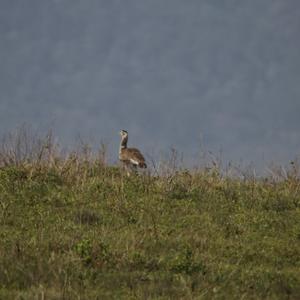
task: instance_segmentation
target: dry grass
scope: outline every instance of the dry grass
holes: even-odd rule
[[[0,157],[0,299],[300,299],[300,191],[299,168],[296,161],[287,170],[273,168],[268,178],[257,178],[250,173],[239,172],[238,176],[225,176],[216,163],[209,168],[194,170],[177,169],[178,158],[175,151],[167,163],[158,165],[152,174],[135,175],[128,178],[118,167],[105,165],[105,147],[96,155],[86,145],[73,153],[63,153],[54,142],[52,133],[41,139],[21,131],[16,136],[10,135],[2,143]]]

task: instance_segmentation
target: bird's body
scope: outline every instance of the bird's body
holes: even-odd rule
[[[128,148],[127,145],[128,139],[128,135],[127,131],[123,130],[120,131],[121,139],[119,151],[119,159],[126,167],[130,167],[131,166],[135,168],[138,167],[143,168],[147,168],[147,166],[145,162],[145,158],[137,148]]]

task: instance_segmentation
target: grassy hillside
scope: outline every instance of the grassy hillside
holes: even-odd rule
[[[106,166],[98,160],[91,160],[71,155],[63,160],[55,159],[4,163],[0,171],[0,299],[300,299],[300,183],[296,167],[292,166],[283,180],[265,179],[235,179],[220,175],[216,168],[200,171],[171,171],[161,176],[137,175],[127,177],[119,168]]]

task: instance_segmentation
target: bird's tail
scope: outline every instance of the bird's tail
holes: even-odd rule
[[[139,165],[140,168],[147,168],[147,166],[145,162],[140,162]]]

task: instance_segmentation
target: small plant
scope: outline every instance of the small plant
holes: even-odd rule
[[[170,266],[170,270],[176,273],[183,273],[189,275],[190,275],[194,273],[202,273],[204,276],[206,272],[206,268],[203,263],[199,261],[195,261],[193,254],[193,252],[190,247],[186,246],[188,247],[183,248],[183,250],[176,254],[174,258],[171,261]]]
[[[89,264],[92,262],[92,243],[90,239],[83,239],[75,245],[75,250],[76,252],[80,257],[84,263],[88,265]]]

